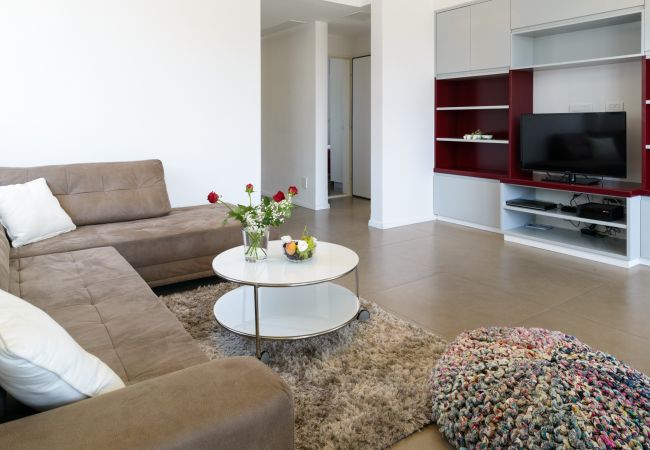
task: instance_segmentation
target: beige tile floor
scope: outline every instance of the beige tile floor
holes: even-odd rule
[[[355,250],[360,256],[360,290],[363,297],[372,300],[399,316],[416,323],[449,340],[462,331],[482,326],[521,326],[542,327],[572,334],[591,346],[608,352],[646,373],[650,373],[650,328],[647,324],[650,316],[650,267],[622,269],[504,242],[500,235],[439,222],[432,222],[382,231],[367,227],[370,210],[369,201],[348,198],[331,200],[331,210],[318,212],[297,208],[291,221],[284,226],[282,232],[298,234],[305,225],[321,240],[339,243]],[[451,448],[433,426],[398,443],[396,449]],[[342,281],[352,288],[352,279]]]

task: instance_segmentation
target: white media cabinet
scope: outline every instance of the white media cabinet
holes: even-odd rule
[[[647,0],[472,0],[436,12],[436,119],[434,185],[434,208],[437,219],[503,234],[505,240],[623,267],[644,264],[650,266],[650,23]],[[527,113],[595,111],[615,111],[617,106],[628,112],[628,148],[629,184],[637,184],[639,188],[590,189],[531,182],[529,174],[521,173],[517,124],[521,115]],[[578,202],[614,199],[623,202],[627,212],[625,220],[610,223],[581,219],[561,211],[535,211],[509,207],[505,203],[508,199],[527,198],[568,204],[574,193],[591,192],[589,200],[585,194]],[[590,224],[609,227],[616,231],[611,237],[601,238],[581,234],[579,229]],[[477,128],[495,135],[494,142],[466,142],[459,138]],[[553,226],[549,232],[525,228],[529,222]]]
[[[583,193],[576,191],[571,191],[501,183],[501,228],[506,242],[512,242],[627,268],[638,265],[641,261],[641,197],[623,197]],[[591,202],[601,203],[605,200],[622,204],[626,211],[626,218],[611,222],[580,218],[574,213],[562,212],[559,206],[557,210],[541,211],[506,205],[506,201],[521,198],[545,201],[567,206]],[[597,237],[582,234],[580,230],[592,224],[602,227],[608,227],[611,231],[611,235],[606,237]],[[525,227],[529,224],[538,224],[552,226],[551,230],[541,230]]]

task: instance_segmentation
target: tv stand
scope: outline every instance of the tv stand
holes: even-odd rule
[[[579,185],[590,186],[597,185],[601,184],[601,179],[591,178],[586,177],[582,178],[578,178],[577,174],[571,172],[567,172],[560,176],[548,176],[541,181],[558,183]]]
[[[616,195],[612,192],[596,192],[603,189],[596,187],[568,187],[561,190],[549,183],[550,187],[542,187],[544,183],[540,185],[526,185],[505,183],[500,184],[501,190],[501,226],[506,241],[516,243],[622,267],[629,268],[640,263],[641,224],[639,220],[641,213],[641,198],[637,196],[626,196],[627,192],[623,191]],[[615,200],[619,205],[624,205],[626,214],[624,218],[612,222],[580,217],[575,211],[563,210],[561,206],[574,206],[590,202],[601,203],[610,203]],[[558,208],[550,210],[536,210],[518,207],[511,202],[515,199],[526,199],[559,204]],[[586,228],[597,230],[597,233],[589,233],[582,230]],[[531,224],[539,225],[541,229],[531,228]],[[583,195],[585,190],[594,192]]]

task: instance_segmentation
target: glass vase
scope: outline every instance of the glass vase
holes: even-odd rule
[[[268,227],[263,229],[252,229],[243,228],[242,230],[244,245],[245,260],[248,262],[254,263],[266,260],[268,256],[269,228]]]

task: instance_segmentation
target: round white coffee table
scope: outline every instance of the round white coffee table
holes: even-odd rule
[[[261,339],[280,340],[300,339],[322,335],[338,330],[356,319],[369,319],[369,313],[361,308],[359,299],[358,256],[354,251],[340,245],[323,242],[319,242],[315,255],[311,260],[299,263],[289,261],[284,257],[281,241],[271,241],[269,245],[269,258],[263,262],[251,263],[245,261],[243,245],[219,254],[213,261],[213,270],[219,277],[243,285],[219,298],[214,307],[214,315],[219,324],[235,334],[256,338],[256,356],[262,360],[268,360],[269,354],[261,350]],[[355,272],[356,293],[331,282]]]

